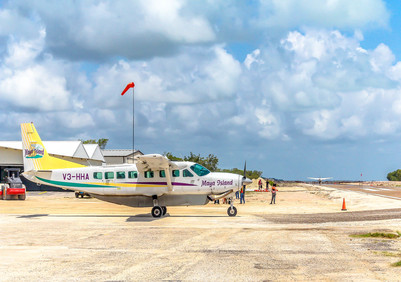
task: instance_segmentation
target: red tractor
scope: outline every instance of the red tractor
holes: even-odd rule
[[[5,183],[1,183],[0,186],[0,194],[2,199],[5,200],[15,199],[24,200],[26,199],[26,188],[23,184],[19,176],[20,170],[19,168],[7,168],[3,170],[8,174],[5,178]]]

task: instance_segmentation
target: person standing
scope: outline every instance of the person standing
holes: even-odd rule
[[[269,181],[270,180],[266,179],[266,191],[269,191]]]
[[[272,190],[271,194],[272,193],[271,203],[270,204],[274,203],[275,205],[275,202],[277,190],[276,184],[273,184]]]
[[[239,193],[238,189],[235,193],[236,200],[237,199],[239,199]]]
[[[243,185],[242,189],[241,187],[240,198],[240,204],[245,204],[245,187],[247,186]]]
[[[259,188],[259,190],[262,190],[262,181],[260,178],[258,182]]]

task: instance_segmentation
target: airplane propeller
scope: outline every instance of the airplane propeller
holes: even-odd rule
[[[245,160],[244,171],[244,175],[242,179],[242,185],[247,185],[252,183],[252,179],[251,181],[250,179],[246,177],[246,162]]]

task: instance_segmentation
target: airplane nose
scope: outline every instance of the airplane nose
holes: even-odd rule
[[[253,181],[248,178],[243,178],[242,183],[242,185],[247,185],[253,183],[251,182]]]

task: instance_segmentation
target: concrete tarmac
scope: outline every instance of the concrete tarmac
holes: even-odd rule
[[[401,186],[387,186],[389,187],[374,186],[367,184],[362,183],[358,184],[335,184],[325,185],[325,186],[334,188],[339,189],[358,192],[370,194],[383,197],[394,199],[401,200]]]
[[[73,193],[29,193],[27,201],[0,201],[0,281],[144,281],[167,280],[226,281],[304,280],[321,281],[347,280],[352,281],[400,281],[401,268],[390,265],[401,260],[401,239],[353,238],[351,234],[374,232],[392,232],[401,231],[401,201],[348,191],[306,185],[298,187],[280,187],[275,205],[269,205],[271,193],[247,193],[245,205],[235,204],[238,209],[237,217],[228,217],[226,213],[228,205],[214,205],[183,207],[168,207],[168,215],[157,220],[151,217],[149,208],[132,208],[107,203],[94,199],[76,199]],[[347,201],[347,212],[341,212],[341,206],[344,197]]]

